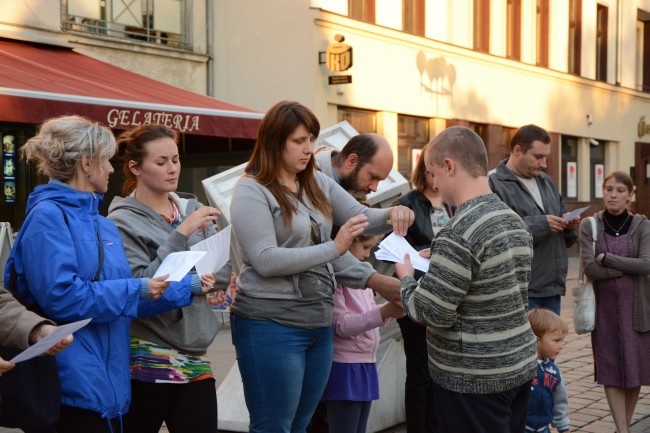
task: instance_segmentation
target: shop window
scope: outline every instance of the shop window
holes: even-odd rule
[[[0,156],[0,162],[3,168],[2,180],[0,194],[0,221],[9,222],[15,234],[18,230],[23,220],[27,196],[37,184],[47,182],[45,177],[37,175],[36,170],[27,165],[24,160],[20,158],[20,149],[28,139],[35,134],[35,129],[27,128],[23,125],[9,124],[1,124],[0,129],[0,140],[2,144],[2,152]]]
[[[486,124],[478,123],[474,123],[470,122],[467,127],[472,130],[478,135],[479,135],[482,140],[484,144],[488,142],[487,138],[487,126]]]
[[[367,110],[364,110],[346,107],[339,107],[337,111],[337,122],[346,121],[359,133],[376,133],[376,112]]]
[[[17,156],[17,136],[16,131],[7,130],[4,134],[0,133],[2,144],[2,160],[1,160],[3,169],[2,196],[2,204],[15,204],[17,197],[17,187],[16,178],[18,165]]]
[[[410,179],[412,171],[420,155],[421,150],[429,141],[429,119],[417,117],[398,115],[398,143],[397,162],[398,170],[406,179]]]
[[[560,180],[561,178],[561,193],[567,202],[578,201],[578,138],[571,136],[562,136],[561,141],[561,151],[562,159]]]
[[[62,0],[62,26],[64,30],[95,34],[113,38],[127,39],[171,47],[185,49],[190,48],[185,28],[186,0]]]
[[[509,158],[510,152],[510,145],[512,138],[516,132],[518,128],[514,128],[502,127],[502,146],[501,150],[502,154],[499,161]]]
[[[590,162],[590,201],[599,201],[603,198],[602,191],[602,185],[604,181],[605,171],[605,149],[606,145],[604,142],[591,139],[589,140]]]

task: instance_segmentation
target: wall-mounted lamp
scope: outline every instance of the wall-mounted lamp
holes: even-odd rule
[[[586,114],[586,121],[588,126],[592,125],[593,121],[593,119],[591,114]]]
[[[593,138],[590,138],[589,141],[590,145],[595,146],[599,146],[600,142]]]

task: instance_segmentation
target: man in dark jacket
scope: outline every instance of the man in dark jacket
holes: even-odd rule
[[[529,308],[548,308],[560,315],[561,296],[565,295],[568,264],[567,249],[577,241],[577,228],[580,221],[579,217],[569,221],[565,220],[567,209],[563,200],[553,181],[544,171],[547,167],[547,161],[551,151],[551,138],[547,131],[537,125],[525,125],[516,132],[511,140],[509,158],[500,162],[496,169],[489,174],[489,182],[491,189],[511,208],[522,218],[532,233],[534,244],[534,253],[531,278],[528,290],[528,300]]]

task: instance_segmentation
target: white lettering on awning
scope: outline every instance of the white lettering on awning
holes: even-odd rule
[[[188,133],[200,130],[199,116],[190,114],[177,114],[161,111],[146,111],[122,109],[111,109],[107,115],[107,123],[111,128],[120,127],[131,127],[154,123],[161,124],[169,128],[173,128],[182,133]]]

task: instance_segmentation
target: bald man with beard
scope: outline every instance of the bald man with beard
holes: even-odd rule
[[[386,139],[379,134],[370,133],[358,135],[352,138],[340,152],[334,149],[326,148],[316,152],[316,161],[319,169],[333,179],[347,191],[353,195],[366,194],[377,191],[379,182],[387,178],[393,166],[393,154],[390,146]]]
[[[373,133],[366,133],[352,137],[340,152],[335,149],[328,147],[317,149],[315,153],[316,163],[320,171],[334,180],[349,193],[359,199],[365,199],[366,195],[377,190],[379,182],[387,178],[393,167],[393,154],[389,143],[383,136]],[[337,278],[344,277],[347,272],[362,269],[370,275],[365,286],[373,289],[386,299],[395,302],[400,302],[399,288],[400,284],[399,279],[384,275],[376,271],[370,263],[360,261],[348,252],[341,259],[347,261],[350,265],[346,270],[336,273]],[[320,403],[308,429],[308,433],[328,433],[328,428],[326,406]]]

